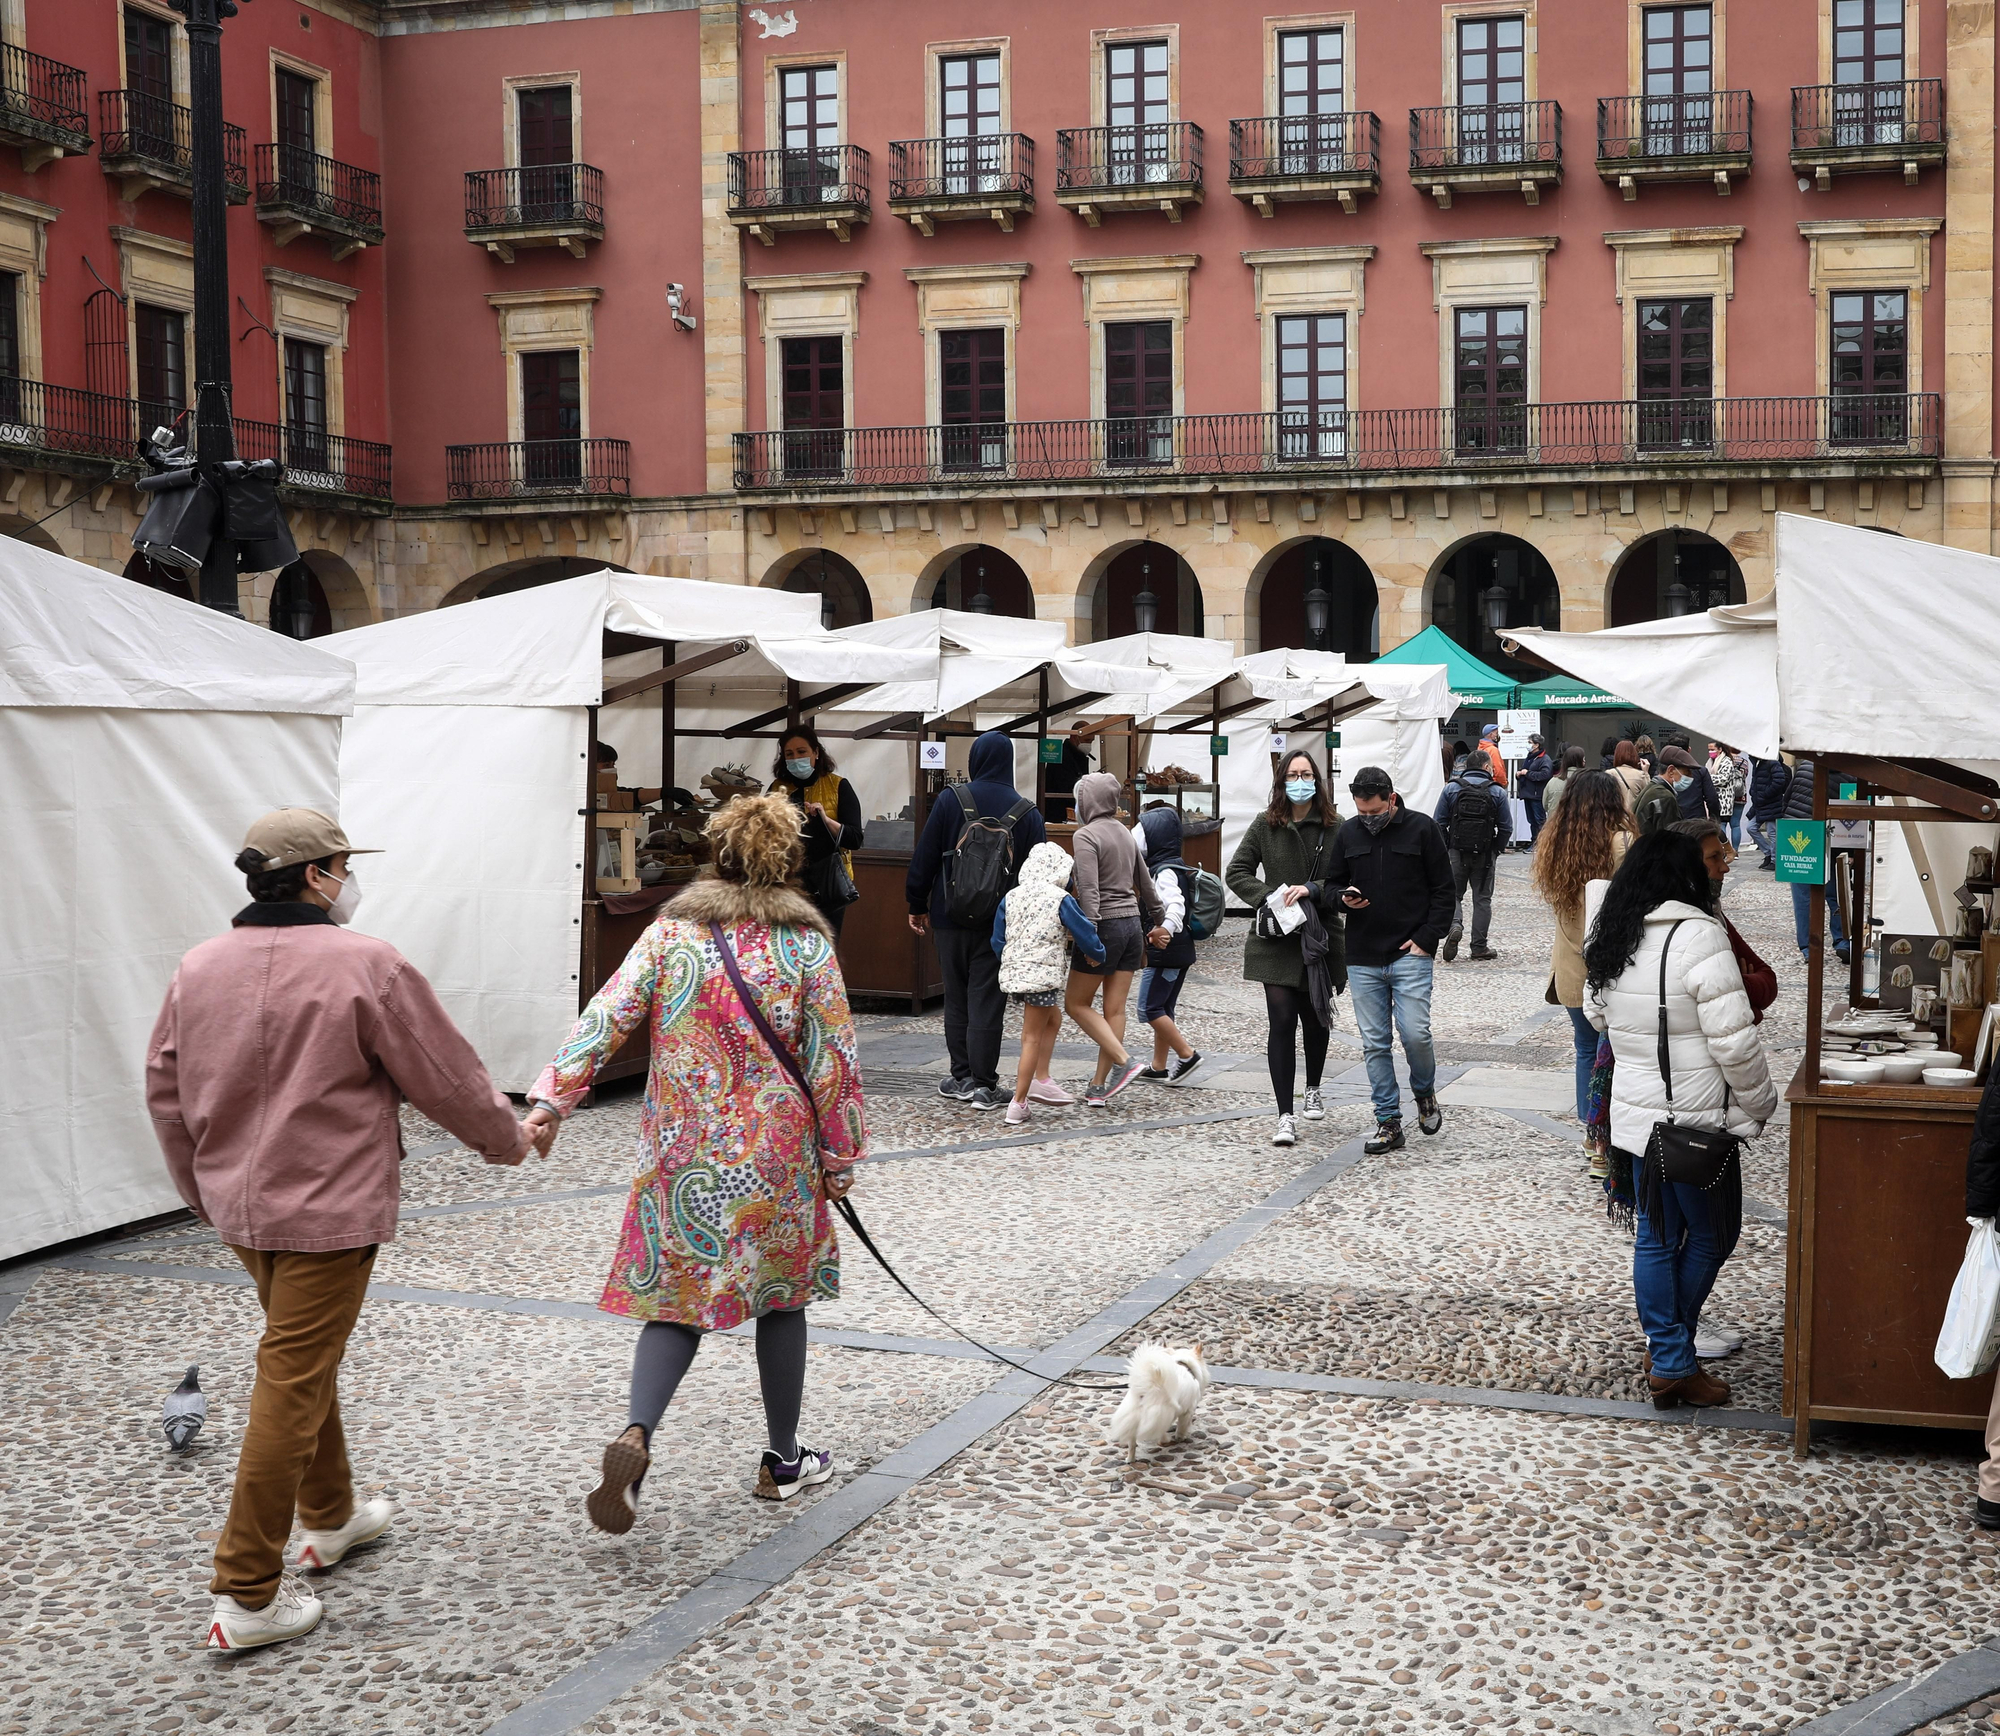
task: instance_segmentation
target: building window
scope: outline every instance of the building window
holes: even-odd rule
[[[824,474],[839,470],[845,418],[845,364],[843,336],[836,334],[782,339],[782,413],[785,432],[785,467],[788,474]]]
[[[304,340],[288,337],[284,341],[284,378],[288,463],[315,469],[327,469],[326,438],[329,430],[325,346]]]
[[[1519,450],[1525,447],[1528,380],[1527,308],[1517,307],[1462,307],[1455,310],[1455,447],[1461,451]]]
[[[1345,315],[1336,313],[1281,317],[1276,321],[1277,396],[1282,456],[1294,460],[1341,455],[1345,449],[1347,349]]]
[[[1708,446],[1712,437],[1713,361],[1713,302],[1707,298],[1646,301],[1638,303],[1636,373],[1640,445],[1651,449]]]
[[[1906,437],[1908,374],[1908,295],[1904,292],[1834,293],[1830,298],[1829,380],[1832,439],[1843,444],[1902,443]]]
[[[1174,398],[1172,322],[1166,321],[1107,323],[1104,327],[1104,375],[1107,457],[1110,462],[1131,464],[1166,461],[1172,457],[1172,413]]]
[[[14,272],[0,272],[0,378],[17,379],[21,376],[20,307],[21,275]]]
[[[184,313],[138,302],[133,310],[137,350],[137,393],[142,409],[142,423],[148,431],[157,424],[171,425],[182,414],[187,402]]]
[[[998,138],[1001,131],[1001,58],[997,51],[972,54],[939,57],[939,121],[943,139],[942,168],[946,192],[955,195],[997,188],[1003,165]]]
[[[1651,7],[1644,11],[1643,134],[1648,155],[1698,154],[1711,150],[1713,53],[1712,10],[1708,5]]]
[[[1520,162],[1523,158],[1525,126],[1525,24],[1522,16],[1459,18],[1456,31],[1459,158],[1466,164]]]
[[[526,480],[536,482],[574,481],[582,477],[581,351],[573,350],[527,351],[520,356],[523,437],[526,442],[523,469]]]
[[[281,199],[310,204],[318,192],[318,143],[316,125],[318,80],[284,67],[275,72],[277,173]]]
[[[1005,330],[997,328],[946,331],[939,334],[940,421],[943,425],[943,463],[954,469],[995,468],[1003,464],[1006,414]]]
[[[781,140],[784,154],[782,169],[786,203],[794,205],[838,197],[841,182],[838,65],[830,64],[779,69]]]
[[[572,86],[561,85],[520,89],[516,97],[518,171],[520,183],[519,202],[526,222],[560,219],[569,213],[575,200],[575,157]]]
[[[173,96],[171,27],[165,20],[130,6],[122,11],[127,97],[126,125],[133,154],[156,160],[176,161],[177,147]]]
[[[1833,36],[1834,118],[1837,141],[1844,145],[1899,144],[1904,136],[1906,63],[1903,0],[1834,0]]]
[[[1109,129],[1106,157],[1113,185],[1133,185],[1142,180],[1164,180],[1172,174],[1175,156],[1170,126],[1169,43],[1163,40],[1109,43],[1105,48],[1106,123]]]
[[[1337,28],[1280,33],[1277,39],[1279,67],[1279,114],[1285,117],[1330,116],[1345,112],[1344,33]]]

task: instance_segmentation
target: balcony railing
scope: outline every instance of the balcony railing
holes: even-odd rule
[[[0,45],[0,133],[44,141],[72,152],[88,152],[91,140],[86,102],[86,72],[12,44]]]
[[[1188,121],[1058,130],[1057,192],[1088,193],[1143,192],[1150,188],[1201,187],[1203,178],[1203,134],[1200,126]]]
[[[142,431],[143,407],[131,399],[0,375],[0,449],[33,455],[36,461],[65,469],[64,460],[84,461],[90,470],[129,465],[138,468],[137,441]],[[144,423],[143,431],[150,432],[152,424]]]
[[[850,145],[730,153],[728,160],[729,203],[732,213],[808,211],[821,206],[866,207],[870,199],[870,160],[868,151]]]
[[[1663,462],[1764,463],[1843,458],[1890,460],[1934,459],[1941,453],[1942,421],[1938,394],[1622,401],[1516,405],[1484,410],[1429,409],[1303,413],[1273,413],[755,432],[735,435],[735,483],[740,489],[804,489],[1085,480],[1391,473],[1492,468],[1568,469]]]
[[[114,165],[136,165],[160,179],[184,187],[191,185],[193,161],[190,109],[132,89],[99,92],[100,156],[108,172],[124,172]],[[248,156],[243,128],[224,124],[225,185],[232,202],[242,202],[249,194]]]
[[[891,203],[965,200],[972,203],[1003,197],[1021,198],[1033,192],[1034,140],[1018,132],[970,137],[905,140],[890,142],[888,196]]]
[[[1560,105],[1552,100],[1411,109],[1410,114],[1411,173],[1441,171],[1501,171],[1534,166],[1561,167],[1562,119]]]
[[[1741,90],[1708,93],[1613,97],[1599,99],[1597,107],[1597,154],[1601,163],[1624,162],[1645,166],[1673,159],[1750,156],[1751,148],[1752,93]]]
[[[538,229],[602,229],[604,219],[602,171],[582,163],[563,163],[466,172],[464,226],[468,231]]]
[[[293,215],[314,227],[326,227],[371,245],[382,240],[380,177],[373,172],[285,144],[258,145],[256,202],[260,216],[271,212]]]
[[[630,445],[626,440],[592,438],[453,445],[447,447],[447,493],[451,500],[470,500],[630,498]]]
[[[1792,152],[1838,155],[1854,152],[1877,154],[1896,162],[1915,147],[1928,147],[1924,155],[1939,156],[1945,143],[1943,82],[1935,78],[1892,82],[1794,87],[1792,93]]]
[[[338,496],[385,503],[391,500],[391,448],[387,444],[332,435],[319,430],[238,419],[234,423],[238,456],[247,460],[275,459],[285,467],[279,487],[319,496]]]
[[[1353,111],[1329,115],[1249,118],[1230,121],[1230,180],[1233,184],[1379,176],[1379,119],[1373,112]]]

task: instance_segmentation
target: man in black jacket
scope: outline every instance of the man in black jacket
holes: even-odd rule
[[[1443,834],[1432,819],[1403,807],[1384,768],[1362,767],[1348,785],[1358,814],[1341,826],[1319,892],[1340,897],[1345,910],[1347,968],[1379,1128],[1364,1148],[1374,1155],[1404,1146],[1400,1091],[1394,1068],[1391,1028],[1401,1037],[1422,1132],[1433,1136],[1443,1127],[1435,1092],[1436,1061],[1430,1026],[1433,957],[1452,917],[1454,878]]]
[[[1781,758],[1753,759],[1746,811],[1749,833],[1761,852],[1760,869],[1767,871],[1775,870],[1775,822],[1780,815],[1788,785],[1789,771]]]
[[[1966,1218],[1991,1220],[2000,1214],[2000,1065],[1992,1068],[1975,1121],[1967,1159],[1965,1209]],[[1986,1427],[1987,1458],[1980,1468],[1975,1513],[1979,1529],[2000,1532],[2000,1379],[1996,1379],[1995,1392]]]
[[[939,1094],[983,1110],[1003,1108],[1011,1099],[997,1084],[1006,1000],[999,986],[998,962],[991,945],[992,911],[973,929],[954,923],[947,908],[947,861],[954,854],[965,819],[964,805],[949,789],[934,802],[914,850],[905,883],[911,930],[933,935],[944,985],[944,1027],[952,1074],[938,1086]],[[969,791],[982,818],[1004,819],[1023,800],[1013,783],[1013,742],[996,730],[976,737],[968,756]],[[1001,892],[1011,889],[1028,852],[1048,834],[1030,799],[1012,827],[1013,845],[1010,869]]]
[[[1444,961],[1455,961],[1462,933],[1461,910],[1467,889],[1472,893],[1471,959],[1490,960],[1499,956],[1488,945],[1497,856],[1513,838],[1513,822],[1508,797],[1490,773],[1485,756],[1475,753],[1460,764],[1441,796],[1433,816],[1445,840],[1455,886],[1450,927],[1443,940]]]
[[[1798,757],[1794,762],[1775,830],[1780,837],[1785,829],[1785,821],[1812,818],[1814,791],[1814,763],[1810,758]],[[1795,918],[1795,935],[1803,964],[1809,959],[1810,920],[1810,885],[1794,882],[1791,886]],[[1830,936],[1834,951],[1841,963],[1848,964],[1850,956],[1847,937],[1838,902],[1829,887],[1826,905]]]
[[[1709,818],[1723,820],[1718,792],[1709,771],[1692,752],[1690,738],[1684,734],[1674,734],[1667,738],[1660,757],[1665,764],[1670,752],[1680,756],[1670,762],[1681,766],[1687,774],[1675,787],[1679,819]]]

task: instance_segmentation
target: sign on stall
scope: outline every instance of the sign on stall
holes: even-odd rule
[[[1531,753],[1530,735],[1540,729],[1539,710],[1503,710],[1498,713],[1500,753],[1503,760],[1511,762],[1525,760]]]
[[[1282,732],[1273,731],[1270,737],[1269,744],[1269,752],[1275,756],[1283,756],[1288,750],[1288,737]]]
[[[1063,743],[1061,739],[1044,737],[1039,739],[1038,753],[1040,763],[1044,765],[1059,765],[1063,757]]]
[[[919,744],[919,765],[923,771],[944,771],[946,767],[946,753],[947,743],[926,741]]]
[[[1209,751],[1212,758],[1226,757],[1229,751],[1229,739],[1226,735],[1216,734],[1209,737]]]
[[[1782,818],[1777,822],[1775,835],[1776,855],[1775,879],[1781,883],[1804,884],[1824,884],[1827,876],[1827,824],[1823,821]]]

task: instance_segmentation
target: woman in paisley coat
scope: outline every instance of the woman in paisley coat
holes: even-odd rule
[[[636,1348],[627,1428],[604,1450],[602,1482],[585,1503],[593,1524],[615,1534],[632,1528],[654,1428],[696,1354],[702,1334],[755,1318],[758,1370],[769,1438],[754,1493],[781,1501],[832,1476],[831,1454],[802,1447],[796,1436],[805,1372],[807,1302],[839,1295],[838,1251],[829,1202],[845,1195],[867,1143],[853,1025],[827,922],[794,885],[802,856],[799,809],[781,796],[737,798],[709,820],[713,870],[667,905],[591,1002],[530,1093],[535,1128],[568,1116],[630,1031],[649,1023],[651,1052],[636,1174],[601,1308],[645,1320]],[[813,1091],[811,1105],[747,1013],[722,959],[726,945],[763,1016],[790,1050]]]

